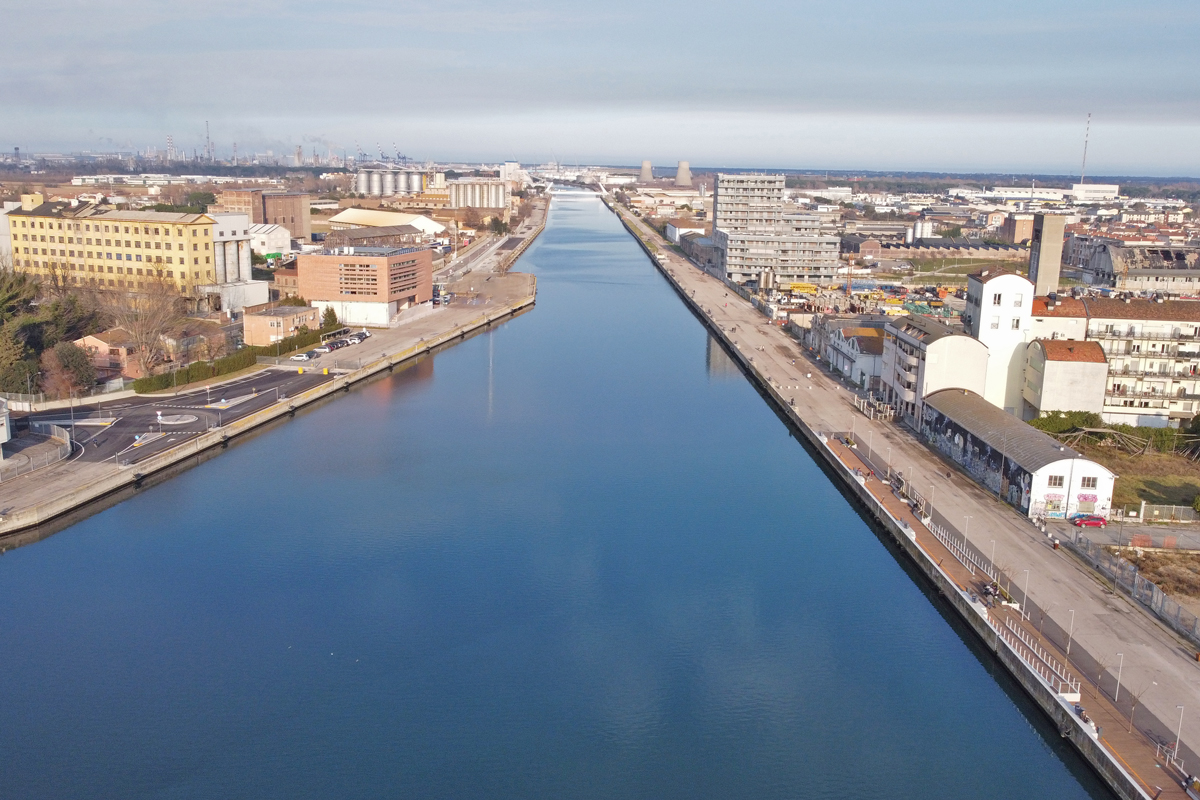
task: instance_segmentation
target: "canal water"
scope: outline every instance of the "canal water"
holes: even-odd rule
[[[555,199],[548,228],[517,266],[539,276],[538,306],[519,318],[235,446],[215,459],[0,560],[0,797],[7,798],[1059,798],[1108,797],[1106,791],[840,493],[672,292],[613,216],[593,196],[579,193]]]

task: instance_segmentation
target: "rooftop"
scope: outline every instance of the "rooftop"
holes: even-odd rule
[[[929,394],[924,400],[925,404],[958,423],[975,438],[987,444],[1031,473],[1057,461],[1068,459],[1084,459],[1081,454],[990,403],[977,394],[959,389],[947,389]]]
[[[1036,341],[1041,347],[1048,361],[1067,362],[1094,363],[1106,364],[1107,360],[1103,349],[1097,341],[1081,341],[1058,339],[1037,339]]]
[[[959,335],[959,332],[950,327],[929,318],[915,315],[907,315],[893,320],[888,326],[897,330],[928,345],[948,336]]]
[[[407,235],[422,235],[422,230],[412,225],[402,224],[374,227],[357,228],[333,232],[339,237],[350,239],[364,239],[384,236]]]
[[[309,306],[280,306],[248,314],[246,316],[258,316],[281,317],[291,316],[314,311],[315,309]]]

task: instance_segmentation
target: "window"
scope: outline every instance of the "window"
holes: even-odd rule
[[[1000,319],[998,316],[994,316],[991,318],[990,329],[999,329],[1000,325]]]
[[[1020,330],[1020,318],[1013,318],[1011,326],[1013,330]]]
[[[1059,476],[1052,475],[1048,477],[1048,487],[1053,488],[1062,488],[1064,485],[1064,476],[1058,475]]]
[[[1081,480],[1081,487],[1084,489],[1096,489],[1098,480],[1096,477],[1083,477]]]
[[[1022,307],[1023,301],[1023,294],[1016,293],[1013,305],[1016,309]]]

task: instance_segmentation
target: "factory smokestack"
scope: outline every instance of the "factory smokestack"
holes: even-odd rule
[[[644,160],[641,166],[641,170],[639,180],[640,183],[649,183],[653,182],[653,178],[651,162],[648,160]]]
[[[679,161],[675,181],[675,186],[680,187],[691,187],[692,183],[689,162],[685,161]]]

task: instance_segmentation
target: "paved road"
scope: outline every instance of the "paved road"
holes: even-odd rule
[[[1027,520],[934,454],[902,426],[870,421],[853,408],[854,393],[807,356],[800,345],[717,279],[665,248],[660,249],[678,282],[768,379],[794,400],[796,411],[812,429],[826,431],[855,431],[859,441],[868,442],[877,453],[890,455],[891,463],[932,495],[936,509],[951,523],[967,530],[967,537],[980,553],[995,553],[995,561],[1010,575],[1023,577],[1028,568],[1031,599],[1065,631],[1073,623],[1074,641],[1102,660],[1114,665],[1123,653],[1123,685],[1134,691],[1143,690],[1142,704],[1173,728],[1180,715],[1177,705],[1184,704],[1183,742],[1194,750],[1200,749],[1200,667],[1194,650],[1156,620],[1151,614],[1122,596],[1111,594],[1091,571],[1064,550],[1054,550],[1045,536]],[[630,224],[640,225],[647,238],[661,243],[661,237],[629,215]]]
[[[323,374],[318,370],[307,370],[302,375],[297,369],[271,368],[224,383],[217,383],[213,388],[129,398],[109,405],[85,404],[70,410],[56,410],[32,414],[29,419],[69,426],[73,419],[75,441],[84,447],[74,458],[81,463],[114,461],[123,464],[133,464],[179,444],[211,428],[225,424],[284,400],[289,396],[330,380],[333,376]]]

